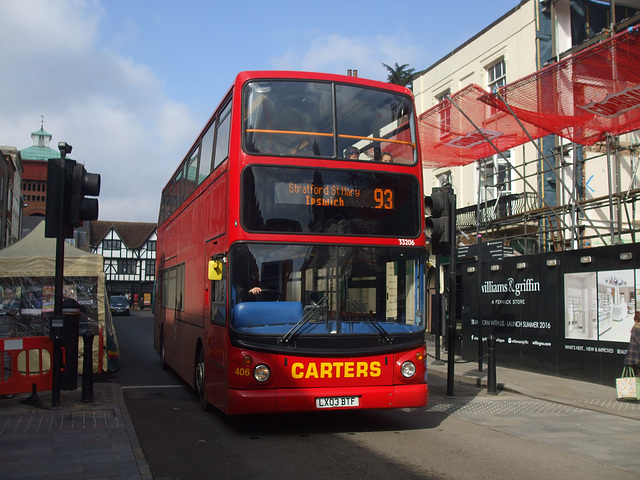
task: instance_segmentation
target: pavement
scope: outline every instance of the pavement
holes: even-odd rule
[[[116,382],[105,381],[93,383],[93,402],[82,402],[82,386],[75,390],[60,392],[60,408],[52,409],[51,391],[37,392],[36,396],[42,406],[36,406],[32,394],[21,394],[8,398],[0,396],[0,478],[7,480],[19,479],[24,480],[92,479],[153,480],[152,476],[139,442],[125,403],[121,385]]]
[[[608,386],[554,376],[497,366],[495,376],[495,395],[500,396],[502,392],[516,393],[525,396],[555,403],[618,416],[640,421],[640,401],[618,401],[615,385]],[[488,367],[485,361],[481,372],[477,362],[462,361],[459,357],[455,357],[453,365],[454,374],[453,397],[458,390],[463,395],[467,395],[470,390],[457,388],[462,385],[472,385],[478,388],[482,395],[494,395],[488,393]],[[439,361],[432,357],[428,357],[428,376],[444,378],[448,378],[448,361],[446,353],[442,353]]]
[[[21,394],[8,398],[0,396],[0,476],[3,480],[56,479],[132,479],[151,480],[152,476],[128,412],[120,383],[107,381],[93,383],[93,402],[81,402],[81,389],[61,392],[60,408],[51,410],[51,392],[37,392],[41,406],[34,405],[34,398],[29,394]],[[640,420],[640,402],[617,401],[615,387],[595,384],[501,367],[496,367],[496,396],[506,392],[636,420]],[[487,391],[487,367],[478,372],[478,364],[455,359],[454,367],[453,395],[468,395],[468,391],[477,391],[474,396],[495,395]],[[448,367],[445,354],[440,361],[428,358],[428,374],[431,378],[438,377],[441,385],[447,383]]]

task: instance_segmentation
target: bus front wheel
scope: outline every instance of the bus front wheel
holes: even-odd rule
[[[196,390],[198,394],[200,404],[203,410],[207,411],[211,411],[211,404],[206,400],[205,393],[205,364],[204,353],[202,348],[199,349],[198,360],[195,366],[195,384]]]

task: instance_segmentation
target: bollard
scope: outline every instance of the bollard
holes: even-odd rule
[[[60,384],[62,357],[62,343],[63,333],[64,317],[55,315],[51,317],[49,338],[53,343],[51,358],[52,356],[52,409],[60,409],[60,392],[61,388]]]
[[[77,301],[71,298],[64,298],[62,302],[62,308],[64,316],[62,334],[62,345],[64,349],[64,354],[63,369],[60,375],[60,388],[63,390],[76,390],[78,385],[78,350],[79,330],[80,306]]]
[[[81,397],[81,402],[86,403],[93,402],[93,368],[92,359],[93,353],[92,348],[94,335],[88,331],[82,333],[84,351],[83,356],[82,390]]]
[[[496,341],[494,336],[490,335],[488,338],[488,355],[487,378],[487,394],[497,394],[496,373],[496,364],[495,351]]]

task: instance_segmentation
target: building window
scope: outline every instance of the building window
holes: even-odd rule
[[[156,251],[156,246],[157,242],[155,241],[148,241],[147,244],[147,250],[152,251]]]
[[[118,274],[126,274],[135,275],[137,268],[137,261],[134,259],[123,259],[118,261]]]
[[[511,176],[510,151],[505,151],[502,155],[496,155],[487,158],[481,163],[479,168],[480,186],[480,195],[481,201],[490,201],[511,193]]]
[[[155,260],[146,260],[146,265],[145,263],[146,271],[146,275],[147,277],[151,276],[155,276],[156,263]]]
[[[491,92],[506,84],[506,66],[503,58],[501,60],[487,68],[487,89]],[[488,106],[488,116],[491,117],[497,115],[499,112],[499,110],[492,106]]]
[[[121,248],[121,240],[103,240],[103,250],[120,250]]]
[[[506,65],[504,59],[502,59],[491,66],[487,68],[487,87],[492,93],[495,89],[505,85],[506,83]]]
[[[440,135],[441,137],[449,135],[451,132],[451,103],[449,102],[444,103],[447,98],[450,94],[450,90],[447,91],[438,96],[437,100],[440,105],[439,116]]]

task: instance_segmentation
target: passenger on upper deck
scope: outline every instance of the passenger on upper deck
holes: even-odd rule
[[[347,148],[346,153],[346,158],[349,159],[359,159],[359,152],[357,148],[352,146],[352,147]]]
[[[393,157],[391,153],[387,152],[382,152],[381,161],[381,162],[386,163],[393,163]]]

